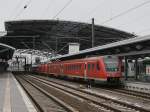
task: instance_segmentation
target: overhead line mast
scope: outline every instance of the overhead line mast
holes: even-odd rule
[[[92,18],[92,47],[96,46],[94,45],[95,41],[94,43],[95,39],[95,35],[94,24],[94,18]]]

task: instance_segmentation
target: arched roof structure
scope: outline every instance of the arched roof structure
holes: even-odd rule
[[[80,43],[80,50],[82,50],[93,47],[92,46],[92,39],[91,37],[92,33],[91,24],[76,22],[69,21],[51,20],[23,20],[19,21],[9,21],[5,22],[5,28],[7,32],[7,35],[3,36],[0,40],[1,43],[4,43],[14,47],[17,49],[30,49],[39,50],[44,52],[48,52],[48,54],[55,52],[55,53],[62,54],[67,54],[68,52],[68,43]],[[95,40],[94,46],[98,46],[118,41],[126,39],[135,37],[135,35],[130,33],[129,33],[119,30],[103,26],[97,25],[96,24],[94,28],[95,30],[95,35],[94,42]]]

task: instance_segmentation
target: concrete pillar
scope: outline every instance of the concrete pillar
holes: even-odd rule
[[[126,55],[124,58],[125,60],[124,67],[125,79],[126,81],[128,78],[128,63]]]

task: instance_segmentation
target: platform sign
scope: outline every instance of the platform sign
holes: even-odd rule
[[[80,44],[78,43],[69,43],[69,54],[80,52],[79,51]]]
[[[146,65],[146,75],[150,76],[150,65]]]

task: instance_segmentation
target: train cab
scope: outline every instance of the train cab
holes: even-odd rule
[[[121,76],[121,60],[116,56],[104,56],[103,59],[105,67],[105,71],[107,76],[107,80],[108,82],[111,81],[118,81]]]

